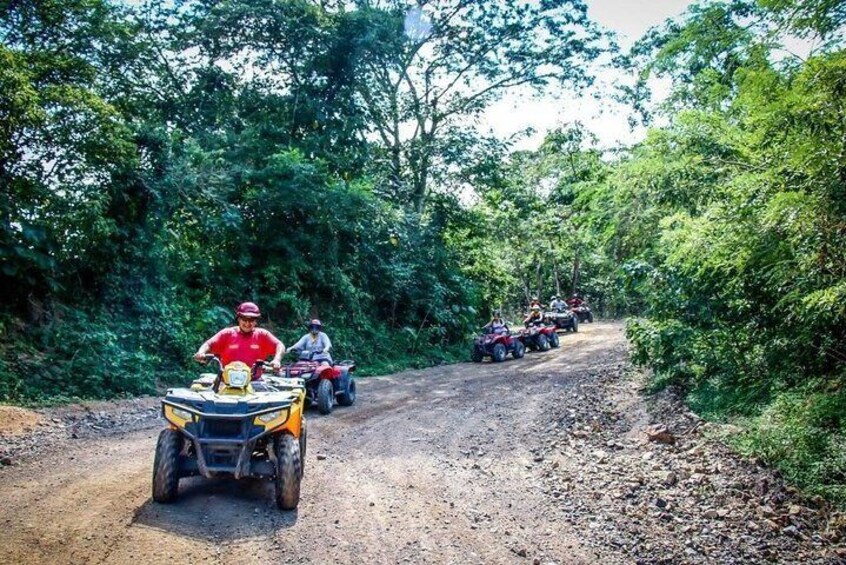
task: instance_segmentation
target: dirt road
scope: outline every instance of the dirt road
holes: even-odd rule
[[[156,435],[161,425],[151,404],[141,408],[127,433],[97,438],[104,426],[44,438],[44,449],[16,454],[14,464],[0,469],[0,563],[424,563],[656,563],[838,562],[843,555],[836,518],[827,508],[801,499],[771,472],[734,457],[705,435],[708,428],[669,399],[642,400],[637,379],[627,368],[625,343],[619,323],[584,324],[579,334],[562,335],[561,349],[499,364],[464,364],[361,380],[357,405],[325,417],[310,411],[309,452],[299,510],[285,513],[274,508],[270,483],[192,478],[181,481],[179,502],[162,506],[150,500],[150,476]],[[641,432],[656,421],[668,425],[674,444],[651,443]]]

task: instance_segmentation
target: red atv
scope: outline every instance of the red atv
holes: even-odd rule
[[[285,376],[291,378],[300,378],[304,380],[306,389],[306,399],[310,405],[316,405],[320,413],[324,415],[331,413],[336,399],[340,406],[351,406],[356,400],[356,385],[351,373],[355,370],[356,366],[354,362],[349,360],[334,364],[321,363],[322,353],[304,351],[299,354],[299,361],[285,367]]]
[[[529,324],[521,333],[524,342],[527,348],[536,351],[547,351],[551,348],[559,347],[559,338],[554,325],[548,325],[541,323]]]
[[[475,338],[471,358],[473,362],[480,362],[486,357],[491,357],[492,361],[497,362],[503,362],[508,354],[510,352],[515,360],[523,357],[525,353],[525,346],[519,335],[514,335],[506,328],[496,328],[498,329],[485,328],[485,333]]]

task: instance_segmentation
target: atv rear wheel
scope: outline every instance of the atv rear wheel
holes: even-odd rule
[[[525,353],[525,346],[522,341],[517,340],[514,345],[514,348],[512,354],[514,359],[519,359],[524,357]]]
[[[166,503],[175,500],[178,492],[179,474],[179,455],[182,449],[183,437],[178,431],[168,428],[160,432],[156,448],[153,473],[152,490],[153,499],[157,502]]]
[[[290,434],[283,434],[277,440],[275,491],[275,499],[278,507],[283,510],[291,510],[296,509],[300,498],[300,489],[302,473],[302,461],[299,443]]]
[[[332,411],[334,400],[334,388],[331,380],[327,379],[322,379],[318,385],[317,398],[317,404],[319,412],[324,415],[329,415]]]
[[[494,346],[492,353],[492,358],[494,362],[500,362],[504,361],[507,355],[507,350],[506,346],[501,343],[499,343]]]
[[[537,345],[539,351],[548,351],[550,348],[550,344],[548,338],[543,334],[539,334],[537,337]]]
[[[353,378],[349,377],[347,389],[338,396],[338,401],[339,405],[344,406],[351,406],[355,402],[356,396],[356,384]]]
[[[552,348],[556,348],[559,347],[559,337],[556,332],[549,335],[549,343]]]
[[[481,352],[479,348],[475,347],[474,347],[471,353],[471,360],[476,363],[479,363],[483,361],[484,355],[482,351]]]

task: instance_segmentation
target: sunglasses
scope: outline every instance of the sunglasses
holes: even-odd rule
[[[257,319],[255,318],[251,318],[241,317],[240,316],[239,321],[248,323],[255,324],[257,323]]]

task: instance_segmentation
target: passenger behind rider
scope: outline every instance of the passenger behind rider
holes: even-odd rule
[[[258,306],[251,302],[245,302],[238,306],[236,313],[237,325],[221,330],[211,338],[201,345],[194,356],[197,361],[204,362],[206,354],[213,354],[217,356],[224,367],[230,363],[237,361],[243,362],[251,368],[259,361],[265,360],[272,355],[273,357],[270,363],[276,372],[281,366],[281,358],[285,351],[285,345],[269,331],[261,328],[257,328],[257,323],[261,313]],[[253,382],[261,379],[261,367],[257,367],[252,376]]]
[[[556,295],[552,297],[552,300],[550,304],[550,309],[554,312],[562,312],[567,309],[567,303]]]
[[[501,331],[508,331],[509,329],[506,323],[501,316],[501,312],[498,310],[494,312],[493,317],[489,323],[483,326],[483,330],[487,333],[497,333]]]
[[[523,320],[523,324],[527,327],[531,325],[535,325],[543,323],[543,315],[541,311],[540,305],[532,305],[530,311],[529,315]]]
[[[332,346],[331,342],[327,334],[321,331],[323,327],[319,319],[312,319],[309,324],[309,333],[306,334],[289,349],[304,352],[308,352],[313,354],[312,359],[322,364],[333,365],[333,361],[329,353]]]

